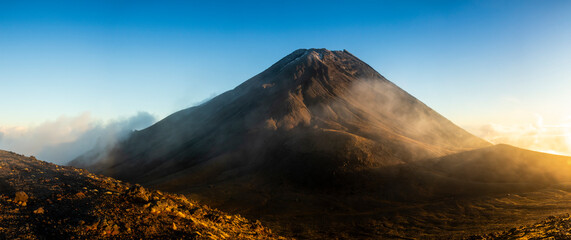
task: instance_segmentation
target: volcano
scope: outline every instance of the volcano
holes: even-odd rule
[[[177,112],[148,128],[137,132],[106,156],[85,155],[73,162],[74,166],[87,167],[97,172],[135,182],[152,185],[169,185],[168,190],[179,192],[196,185],[209,185],[247,176],[266,179],[278,177],[282,181],[307,187],[322,187],[329,184],[342,182],[364,170],[401,164],[491,145],[461,129],[382,76],[368,65],[347,51],[331,51],[324,49],[300,49],[283,58],[266,70],[233,89],[201,105]],[[93,159],[104,159],[93,164]]]
[[[463,130],[388,80],[368,65],[347,51],[331,51],[324,49],[298,49],[237,87],[200,105],[176,112],[146,129],[135,132],[108,152],[89,152],[72,161],[70,165],[156,189],[184,194],[226,211],[258,219],[284,235],[303,238],[349,238],[456,237],[483,231],[501,230],[511,224],[525,224],[571,206],[571,202],[563,200],[571,196],[564,182],[571,181],[571,158],[534,152],[505,145],[494,145]],[[546,203],[553,207],[548,210],[537,206]]]

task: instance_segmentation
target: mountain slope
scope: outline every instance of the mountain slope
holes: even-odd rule
[[[400,192],[404,193],[415,192],[417,197],[433,198],[454,197],[475,197],[499,194],[529,192],[552,188],[567,190],[566,185],[571,182],[571,157],[532,151],[503,144],[457,153],[400,166],[392,173],[383,173],[377,174],[387,177],[398,183],[387,190],[396,189]]]
[[[324,49],[300,49],[283,58],[266,70],[233,89],[201,105],[177,112],[148,128],[135,133],[106,156],[86,155],[70,163],[75,166],[86,167],[99,173],[149,185],[160,185],[172,191],[185,191],[191,186],[212,184],[223,181],[249,176],[267,181],[283,181],[305,187],[322,187],[327,184],[346,182],[364,170],[401,164],[490,145],[458,127],[383,77],[368,65],[346,51],[331,51]],[[265,176],[259,172],[272,173]]]
[[[544,153],[527,150],[503,144],[499,144],[494,146],[450,155],[428,161],[422,163],[427,167],[444,173],[449,177],[471,181],[493,183],[523,183],[546,184],[552,184],[564,182],[571,182],[571,158],[566,156],[548,154]]]
[[[233,89],[201,105],[177,112],[148,128],[135,133],[108,153],[92,152],[71,162],[76,166],[162,190],[178,192],[228,211],[259,219],[281,233],[305,239],[402,238],[457,238],[534,222],[539,218],[567,211],[571,205],[571,194],[566,182],[569,178],[571,158],[538,153],[503,145],[495,146],[464,131],[386,79],[365,63],[346,51],[331,51],[323,49],[300,49],[283,58],[266,70]]]
[[[158,239],[275,239],[280,238],[256,222],[251,222],[239,216],[227,215],[219,211],[198,204],[181,195],[168,194],[157,191],[149,191],[141,186],[128,184],[108,177],[94,175],[84,170],[70,167],[64,167],[9,152],[0,151],[0,239]]]

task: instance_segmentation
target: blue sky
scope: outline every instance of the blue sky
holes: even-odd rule
[[[571,115],[571,1],[353,1],[48,1],[0,1],[0,130],[5,136],[18,129],[20,135],[59,120],[90,116],[84,128],[129,118],[141,112],[150,113],[158,119],[230,89],[263,70],[282,57],[299,48],[346,49],[369,64],[386,77],[454,122],[487,139],[506,139],[525,128],[526,135],[541,134],[552,137],[570,129]]]

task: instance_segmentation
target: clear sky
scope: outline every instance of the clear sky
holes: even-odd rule
[[[83,132],[144,116],[138,128],[232,88],[268,67],[276,61],[298,48],[346,49],[369,64],[386,77],[452,121],[478,135],[494,142],[505,142],[538,150],[571,154],[571,1],[510,1],[506,0],[452,1],[156,1],[0,1],[0,148],[13,148],[27,154],[36,153],[46,146],[22,147],[25,143],[46,135],[55,144],[69,142],[81,137]]]

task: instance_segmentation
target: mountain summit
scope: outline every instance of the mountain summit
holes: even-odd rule
[[[90,152],[73,161],[72,165],[157,189],[180,193],[226,211],[258,219],[283,235],[304,239],[398,239],[414,237],[439,239],[458,238],[483,231],[496,231],[514,224],[525,224],[551,214],[541,204],[552,206],[553,213],[569,208],[569,183],[571,179],[571,158],[534,152],[505,145],[492,145],[460,128],[385,78],[365,63],[346,51],[331,51],[324,49],[301,49],[293,52],[251,79],[203,104],[177,112],[146,129],[136,132],[108,152]]]
[[[326,49],[298,49],[264,71],[231,90],[222,94],[203,104],[177,112],[148,128],[135,133],[128,139],[103,157],[98,153],[87,154],[72,162],[72,165],[83,167],[118,178],[150,185],[161,185],[172,191],[183,192],[192,187],[252,176],[257,178],[278,177],[281,181],[301,185],[320,185],[343,181],[347,177],[368,169],[395,165],[481,147],[489,144],[458,127],[386,79],[368,65],[347,51],[330,51]]]

